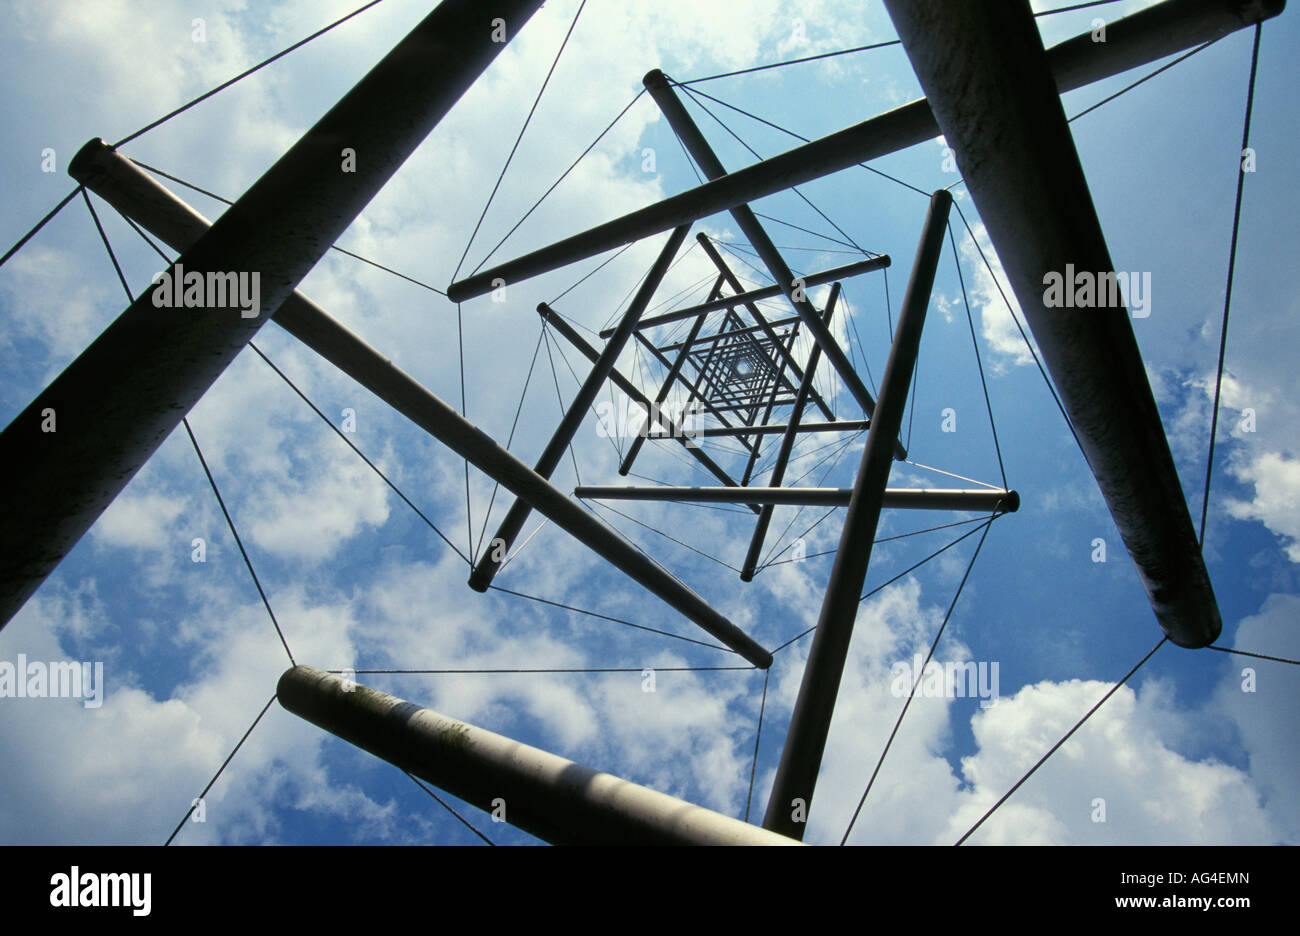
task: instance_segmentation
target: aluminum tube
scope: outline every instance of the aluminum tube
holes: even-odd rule
[[[490,292],[497,277],[513,284],[688,222],[692,222],[932,139],[942,133],[925,99],[920,99],[605,223],[450,285],[447,293],[457,302]],[[1093,43],[1090,31],[1052,48],[1047,55],[1061,92],[1144,65],[1279,14],[1284,7],[1284,0],[1169,0],[1107,24],[1106,43]]]
[[[731,208],[731,215],[774,280],[778,284],[831,365],[838,373],[846,388],[862,408],[866,416],[871,416],[875,401],[845,353],[806,296],[800,296],[796,290],[793,274],[751,209],[746,204]],[[661,71],[653,70],[644,77],[643,82],[687,150],[708,178],[717,179],[726,175],[725,169]],[[896,450],[898,458],[906,457],[900,443]],[[801,379],[801,373],[796,372],[796,379]]]
[[[776,375],[777,379],[773,381],[771,392],[759,423],[766,423],[770,420],[773,409],[776,405],[781,388],[781,382],[786,379],[785,371],[786,365],[783,360],[777,368]],[[762,435],[753,439],[751,452],[741,479],[742,486],[749,486],[759,456],[763,440]],[[786,348],[792,348],[797,334],[797,329],[791,329]],[[798,400],[798,391],[794,398]]]
[[[625,780],[309,666],[298,665],[283,673],[277,685],[277,699],[285,710],[495,816],[503,809],[505,821],[550,843],[578,845],[799,845],[797,841]]]
[[[769,481],[769,486],[780,487],[797,436],[799,423],[808,400],[819,361],[821,348],[814,343],[795,402],[789,416],[789,423],[781,441]],[[764,505],[758,518],[740,574],[742,581],[751,581],[754,576],[774,510],[774,505]],[[834,282],[825,310],[825,320],[828,326],[841,290],[840,282]]]
[[[673,384],[690,354],[691,349],[705,321],[705,314],[699,314],[692,325],[686,339],[683,343],[658,392],[654,404],[656,408],[667,400]],[[618,470],[620,475],[627,476],[648,435],[650,427],[653,421],[647,411],[645,431],[635,436],[632,440]],[[725,278],[720,274],[710,292],[710,299],[720,294]]]
[[[596,500],[623,500],[704,503],[754,503],[766,505],[813,506],[849,506],[852,488],[621,486],[582,485],[575,488],[574,497]],[[896,488],[884,490],[882,507],[888,509],[933,510],[1012,513],[1018,511],[1020,500],[1017,491],[985,488],[961,489]]]
[[[765,335],[774,345],[786,365],[790,367],[794,381],[803,381],[803,371],[790,350],[781,342],[772,325],[752,301],[744,301],[744,305]],[[697,236],[697,240],[706,254],[720,271],[737,294],[743,292],[743,286],[707,236],[702,232]],[[814,393],[814,400],[827,420],[835,419],[834,413],[819,394]],[[796,308],[797,317],[803,321],[803,312]],[[696,137],[702,141],[697,132]],[[753,223],[757,225],[756,216]]]
[[[568,407],[563,418],[534,466],[535,472],[544,478],[549,478],[559,464],[609,376],[611,370],[633,334],[638,321],[648,306],[689,231],[688,225],[674,230],[664,245],[621,320],[615,335],[610,339]],[[533,508],[526,500],[518,499],[508,509],[495,534],[472,570],[468,580],[469,586],[476,591],[485,592],[504,563],[510,548],[519,535]]]
[[[690,454],[725,485],[736,486],[736,481],[693,443],[694,434],[689,434],[681,424],[662,411],[655,412],[651,406],[649,399],[616,368],[612,368],[609,377],[619,389],[650,412],[652,419],[668,432],[666,437],[677,438]],[[546,304],[542,303],[536,308],[544,320],[553,327],[593,363],[598,359],[599,353],[575,330]],[[750,508],[757,512],[757,506]]]
[[[700,437],[727,436],[754,434],[780,434],[785,432],[788,424],[766,424],[762,425],[730,427],[716,427],[699,430],[696,435]],[[817,432],[832,432],[859,431],[869,429],[870,420],[843,420],[841,421],[799,423],[795,430],[800,433]]]
[[[717,311],[735,304],[756,302],[781,296],[783,290],[777,285],[770,285],[652,317],[643,319],[639,327],[643,330],[660,325],[668,324],[688,318],[699,313]],[[806,288],[846,279],[867,272],[889,267],[891,262],[888,256],[882,255],[809,275],[803,278]],[[612,334],[611,328],[600,333],[602,337],[608,337],[607,333]],[[782,323],[771,323],[774,327]]]
[[[696,347],[707,345],[722,340],[747,334],[754,334],[764,330],[764,326],[758,325],[736,328],[730,331],[716,333],[697,339],[694,343]],[[774,329],[801,322],[798,316],[792,316],[768,323]],[[679,349],[683,346],[685,342],[677,341],[664,346],[659,350],[666,352]],[[644,328],[644,319],[642,324]]]
[[[750,661],[770,660],[770,656],[703,601],[700,597],[652,563],[441,400],[302,295],[294,291],[275,313],[275,322],[422,429],[439,440],[519,497],[527,497],[537,510]],[[125,158],[105,146],[93,153],[94,169],[87,186],[179,251],[200,237],[208,225],[205,219]],[[736,483],[718,469],[723,483]]]
[[[880,389],[881,395],[868,435],[823,602],[764,819],[763,827],[802,839],[849,648],[890,470],[892,441],[897,439],[945,232],[952,196],[942,189],[932,195]]]
[[[0,622],[6,623],[91,526],[313,266],[502,49],[505,43],[492,41],[493,18],[504,18],[513,36],[540,5],[540,0],[506,0],[489,8],[470,0],[444,0],[311,128],[167,271],[169,278],[184,270],[206,282],[201,306],[178,307],[161,282],[145,291],[0,433],[0,516]],[[216,295],[219,280],[224,295],[229,276],[241,283],[240,298]],[[355,172],[341,172],[342,149],[356,149]],[[81,163],[74,157],[68,172],[78,178]],[[53,412],[56,431],[44,431]]]
[[[960,167],[1121,536],[1135,564],[1161,628],[1177,645],[1193,648],[1210,645],[1221,634],[1221,616],[1123,297],[1118,295],[1079,308],[1071,299],[1048,298],[1049,276],[1068,277],[1071,294],[1079,271],[1102,287],[1114,270],[1073,139],[1027,2],[976,8],[962,2],[887,3],[905,48]]]

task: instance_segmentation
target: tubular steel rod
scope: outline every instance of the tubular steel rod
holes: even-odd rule
[[[616,368],[611,368],[609,376],[616,386],[636,402],[642,405],[656,422],[667,431],[667,436],[656,436],[675,438],[681,442],[688,452],[725,485],[735,486],[737,482],[723,469],[698,447],[694,440],[695,436],[706,434],[707,430],[689,432],[678,421],[662,411],[655,411],[647,397]],[[543,320],[552,326],[580,352],[594,364],[599,358],[599,353],[575,330],[560,316],[545,303],[540,303],[537,309]],[[753,510],[757,513],[759,508],[754,505]]]
[[[942,189],[932,195],[880,389],[881,397],[869,431],[819,617],[763,823],[764,827],[802,840],[850,643],[891,466],[890,451],[899,431],[946,227],[952,197]]]
[[[747,402],[742,402],[723,405],[715,405],[711,406],[710,412],[715,415],[723,412],[746,411],[752,409],[754,404]],[[777,405],[792,405],[794,401],[795,397],[793,394],[788,397],[777,401]],[[748,427],[743,425],[735,428],[743,429]],[[742,444],[745,444],[743,439],[741,439]]]
[[[742,335],[755,333],[765,330],[759,325],[752,325],[699,338],[693,343],[696,348],[715,342]],[[791,316],[768,324],[774,329],[801,322],[798,316]],[[681,348],[685,342],[678,341],[663,346],[660,350],[665,352]],[[642,328],[645,324],[643,319]]]
[[[862,408],[866,416],[871,417],[875,402],[847,356],[808,299],[797,286],[792,273],[748,204],[731,208],[731,215],[774,280],[778,284],[829,361],[838,373],[846,388]],[[644,84],[684,146],[708,178],[715,179],[725,176],[727,172],[661,71],[653,70],[642,79]],[[905,454],[900,443],[896,448],[897,457],[904,458]]]
[[[663,231],[735,207],[932,139],[942,133],[925,99],[920,99],[595,227],[450,285],[447,292],[454,302],[491,292],[496,277],[513,284]],[[1253,3],[1236,0],[1169,0],[1107,24],[1107,42],[1093,42],[1089,31],[1048,50],[1048,61],[1061,93],[1193,47],[1277,15],[1285,6],[1284,0],[1263,0]]]
[[[298,292],[293,292],[274,314],[275,322],[397,411],[515,494],[530,501],[537,510],[684,615],[756,665],[765,666],[771,656],[708,605],[704,600],[641,554],[432,393]],[[85,155],[91,169],[86,176],[87,187],[181,252],[202,236],[209,222],[130,161],[103,145]],[[722,483],[736,483],[722,473]]]
[[[784,359],[779,365],[776,378],[773,382],[770,394],[760,421],[766,423],[771,417],[772,412],[777,403],[779,393],[782,388],[782,382],[785,378],[785,371],[786,363]],[[759,457],[763,439],[762,435],[754,438],[753,445],[746,467],[742,475],[742,485],[749,486],[753,471]],[[797,329],[791,329],[786,343],[776,343],[780,347],[785,347],[787,351],[792,348],[797,334]],[[752,414],[748,421],[753,422]]]
[[[577,845],[799,845],[797,841],[633,783],[323,671],[302,664],[284,672],[277,685],[277,698],[285,710],[497,817],[503,809],[505,821],[550,843]]]
[[[512,36],[541,4],[539,0],[508,0],[489,9],[471,0],[444,0],[313,126],[167,271],[169,278],[187,270],[185,298],[194,298],[189,283],[197,276],[207,284],[199,306],[177,307],[160,282],[143,293],[13,420],[0,437],[0,516],[0,624],[6,623],[90,527],[300,281],[505,45],[492,40],[494,18],[503,17]],[[354,173],[340,171],[341,151],[350,146],[358,152]],[[224,294],[231,277],[243,282],[239,294],[249,303]],[[52,412],[56,431],[44,431],[43,424]],[[74,158],[68,170],[76,178],[81,164]]]
[[[756,503],[762,505],[816,506],[849,506],[853,488],[763,487],[606,486],[583,485],[575,488],[574,497],[597,500],[624,500],[702,503]],[[1014,513],[1019,509],[1019,494],[1013,490],[981,488],[959,489],[896,488],[884,490],[882,507],[892,509],[934,510]]]
[[[779,285],[769,285],[656,316],[643,319],[639,327],[645,329],[686,319],[698,313],[716,311],[735,303],[753,303],[783,295]],[[891,262],[890,256],[882,255],[820,272],[803,277],[806,288],[846,279],[859,274],[889,267]],[[607,337],[606,331],[612,335],[612,328],[601,332],[601,337]],[[700,234],[701,244],[704,236]],[[770,323],[774,326],[782,323]]]
[[[684,375],[679,375],[679,380],[687,389],[690,395],[688,402],[693,403],[697,402],[704,407],[705,411],[727,424],[726,418],[721,414],[718,406],[705,396],[699,385],[699,381],[693,381]],[[647,339],[637,331],[635,338],[665,367],[671,366],[671,362]]]
[[[753,301],[745,300],[744,305],[769,340],[773,342],[784,361],[790,367],[794,380],[799,381],[803,380],[803,371],[791,353],[780,340],[772,326]],[[704,233],[700,231],[697,240],[706,254],[718,268],[738,295],[743,292],[743,286],[713,244]],[[819,394],[814,392],[814,399],[826,419],[834,419],[834,413]],[[799,320],[803,321],[803,312],[796,307]],[[780,286],[776,284],[777,294],[781,294]],[[700,136],[701,146],[707,146]],[[757,218],[752,222],[757,225]],[[746,207],[745,211],[752,215]]]
[[[886,2],[900,37],[963,173],[1114,521],[1140,575],[1159,625],[1175,644],[1195,649],[1217,640],[1222,628],[1220,613],[1129,316],[1119,291],[1083,308],[1048,298],[1049,276],[1068,277],[1071,293],[1079,275],[1096,280],[1099,294],[1115,283],[1114,267],[1028,3],[1009,3],[977,11],[962,2],[915,2]]]
[[[674,230],[664,245],[624,315],[615,334],[608,342],[567,409],[563,418],[534,466],[535,472],[544,478],[549,478],[560,462],[609,376],[610,372],[635,330],[636,324],[648,306],[689,231],[689,225]],[[525,499],[517,499],[509,508],[495,535],[471,572],[468,583],[476,591],[485,592],[491,584],[533,508]]]
[[[779,488],[782,483],[787,465],[797,436],[799,426],[820,358],[821,346],[814,344],[810,353],[803,379],[778,450],[769,481],[771,487]],[[774,509],[774,505],[768,504],[762,507],[740,575],[741,581],[752,581],[763,547]],[[837,281],[833,285],[826,305],[825,321],[829,325],[842,285]]]
[[[712,427],[699,430],[694,434],[699,437],[728,436],[755,434],[783,434],[786,430],[789,424],[767,424],[762,425],[731,427]],[[870,420],[844,420],[825,422],[800,423],[794,428],[798,433],[859,431],[869,429]]]
[[[689,355],[691,347],[704,323],[706,315],[701,313],[692,325],[687,337],[662,384],[654,402],[655,407],[662,405],[669,395],[673,384]],[[624,476],[628,474],[648,435],[653,421],[647,412],[644,430],[633,438],[618,470],[619,474]],[[720,274],[710,292],[710,299],[720,294],[725,278]]]

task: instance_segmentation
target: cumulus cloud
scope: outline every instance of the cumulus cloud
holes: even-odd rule
[[[1233,655],[1224,664],[1224,675],[1214,695],[1215,706],[1236,724],[1249,760],[1250,774],[1260,791],[1277,840],[1293,844],[1300,841],[1300,803],[1294,795],[1295,752],[1300,749],[1300,724],[1294,716],[1300,701],[1300,691],[1288,664]],[[1275,594],[1268,597],[1258,613],[1239,622],[1233,641],[1233,649],[1291,659],[1300,659],[1300,630],[1295,626],[1300,617],[1300,596]]]
[[[974,276],[967,279],[967,292],[973,306],[978,312],[982,337],[995,354],[991,362],[996,372],[1004,372],[1010,366],[1032,365],[1033,358],[1007,306],[1008,300],[1017,317],[1024,321],[1018,302],[982,222],[977,221],[970,225],[978,241],[972,239],[969,233],[963,233],[958,242],[965,269],[974,271]]]
[[[1227,508],[1231,515],[1239,519],[1262,521],[1271,531],[1284,539],[1287,554],[1291,561],[1300,563],[1300,459],[1276,452],[1264,452],[1234,466],[1233,473],[1238,479],[1254,486],[1254,498],[1250,501],[1234,500],[1228,501]]]
[[[1275,837],[1252,779],[1240,769],[1210,759],[1193,760],[1170,748],[1159,731],[1173,701],[1159,683],[1148,683],[1140,692],[1124,686],[969,840],[975,844],[1076,844],[1273,844]],[[1072,680],[1062,683],[1043,682],[1028,686],[971,719],[979,753],[962,759],[962,778],[970,787],[959,795],[944,837],[955,842],[1111,687],[1099,681]]]
[[[96,538],[110,545],[138,548],[162,549],[168,541],[173,523],[186,507],[185,500],[154,493],[136,495],[125,492],[113,502],[93,528]]]
[[[1268,790],[1282,790],[1281,774],[1271,783],[1215,757],[1184,752],[1180,740],[1194,733],[1206,715],[1176,704],[1170,683],[1152,679],[1136,689],[1125,685],[973,835],[971,844],[1210,844],[1269,844],[1289,838],[1271,810],[1291,811],[1290,805],[1269,803]],[[986,708],[969,698],[914,697],[849,839],[851,843],[953,844],[1111,688],[1104,682],[1077,679],[1029,684]],[[885,591],[861,612],[809,821],[808,841],[838,842],[846,830],[905,700],[891,690],[891,664],[926,652],[942,610],[923,603],[919,587],[912,584]],[[1254,720],[1249,726],[1260,761],[1278,768],[1295,730],[1280,719]],[[778,726],[788,716],[803,668],[794,661],[778,667],[768,707]],[[960,722],[968,720],[976,751],[953,764],[947,751]],[[947,662],[971,661],[970,649],[946,638],[934,659]],[[1292,609],[1270,606],[1267,621],[1242,625],[1252,640]],[[1257,717],[1274,695],[1241,702]],[[1285,680],[1274,680],[1273,692],[1295,695]],[[773,778],[769,771],[761,786],[764,803]],[[1208,714],[1222,719],[1217,706]]]
[[[8,762],[23,767],[7,773],[7,793],[0,811],[6,841],[61,843],[159,843],[167,837],[272,694],[277,677],[288,663],[260,604],[240,605],[224,594],[210,592],[186,636],[193,657],[193,678],[183,682],[169,698],[156,697],[119,659],[104,660],[104,703],[93,710],[67,699],[4,699],[0,703],[10,715],[0,721]],[[277,836],[278,823],[261,783],[286,774],[326,783],[320,758],[321,733],[303,730],[297,719],[268,717],[205,800],[206,822],[184,826],[190,841],[262,841]],[[306,659],[324,659],[346,666],[353,659],[348,632],[355,624],[344,606],[310,604],[300,591],[278,597],[289,640]],[[2,633],[0,657],[11,660],[21,651],[31,660],[74,660],[58,637],[68,604],[65,596],[42,594],[32,601]],[[101,606],[81,631],[108,627]],[[359,813],[357,796],[339,793],[334,799]]]

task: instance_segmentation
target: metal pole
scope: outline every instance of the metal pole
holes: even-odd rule
[[[737,328],[726,332],[720,332],[697,339],[693,344],[696,348],[732,337],[747,334],[754,334],[764,330],[759,324]],[[798,316],[792,316],[768,323],[774,329],[801,322]],[[664,352],[680,349],[685,342],[678,341],[663,346],[660,350]],[[643,320],[640,329],[645,330],[647,320]]]
[[[705,397],[704,393],[699,385],[700,380],[692,381],[684,375],[679,375],[679,379],[689,392],[688,402],[693,404],[697,401],[709,414],[714,416],[728,426],[726,417],[722,415],[715,403]],[[671,362],[647,339],[638,331],[635,337],[647,351],[666,367],[671,366]],[[705,366],[706,371],[717,345],[714,345],[706,359]]]
[[[643,319],[639,327],[644,330],[660,325],[673,323],[703,312],[711,312],[726,308],[733,303],[752,303],[781,296],[782,292],[780,285],[769,285],[671,312]],[[830,269],[804,277],[805,288],[845,279],[868,272],[889,267],[892,261],[887,254]],[[602,339],[612,333],[612,328],[600,332]],[[697,237],[704,243],[705,235],[701,234]],[[770,323],[774,327],[783,323],[779,321]],[[754,329],[762,329],[760,325]]]
[[[745,435],[754,434],[783,434],[787,429],[789,424],[767,424],[763,425],[732,427],[713,427],[700,430],[695,434],[702,437]],[[794,429],[797,433],[862,431],[870,428],[870,420],[842,420],[838,421],[799,423]]]
[[[761,505],[816,506],[849,506],[852,488],[790,487],[755,487],[609,486],[581,485],[574,489],[574,497],[596,500],[626,500],[695,503],[756,503]],[[892,488],[883,491],[882,508],[891,509],[932,510],[1013,513],[1018,510],[1020,503],[1018,491],[987,488],[962,489]]]
[[[944,235],[952,196],[942,190],[933,193],[880,389],[881,397],[868,435],[816,629],[763,823],[764,827],[802,840],[855,622],[882,504],[882,496],[891,470],[890,443],[898,435]]]
[[[772,411],[777,404],[778,396],[785,378],[785,370],[786,364],[784,360],[780,364],[776,377],[773,381],[771,393],[760,421],[766,423],[771,417]],[[742,485],[748,486],[755,466],[759,457],[763,440],[763,436],[758,436],[754,440],[750,455],[745,469],[742,475]],[[793,346],[797,333],[797,327],[791,329],[786,343],[773,342],[774,345],[788,353]],[[752,415],[746,422],[753,423]],[[799,394],[796,390],[796,401]]]
[[[609,376],[616,386],[632,399],[644,406],[651,415],[668,433],[668,437],[678,439],[690,454],[725,485],[735,486],[737,482],[696,445],[691,443],[695,434],[688,435],[684,427],[676,420],[661,412],[653,412],[648,398],[616,368],[611,368]],[[580,352],[594,364],[599,358],[599,353],[574,329],[545,303],[540,303],[537,309],[544,321],[552,326]],[[757,506],[751,508],[757,513]]]
[[[570,404],[562,420],[535,464],[534,471],[544,478],[549,478],[559,464],[632,334],[640,317],[648,306],[689,230],[689,225],[674,230],[663,247],[622,319],[615,334],[609,341]],[[485,592],[503,564],[510,548],[522,529],[532,509],[527,500],[517,499],[509,508],[495,535],[471,572],[468,583],[476,591]]]
[[[764,333],[776,346],[786,364],[790,367],[794,380],[803,381],[803,371],[788,349],[778,339],[774,329],[752,300],[745,300],[744,305]],[[744,291],[742,285],[716,248],[702,231],[696,238],[706,254],[718,268],[738,295],[731,298],[736,299]],[[826,419],[834,419],[834,413],[819,394],[815,394],[815,400]],[[779,283],[773,285],[777,295],[783,294]],[[802,322],[802,312],[798,319]]]
[[[903,43],[962,171],[1113,518],[1140,575],[1161,628],[1177,645],[1194,648],[1212,644],[1222,630],[1220,613],[1127,310],[1075,146],[1028,3],[1000,4],[976,11],[968,3],[921,1],[913,3],[886,2]],[[1071,299],[1051,299],[1051,276],[1072,296],[1077,271],[1098,284],[1096,302],[1080,309]]]
[[[693,592],[641,554],[441,400],[298,292],[293,292],[275,313],[275,322],[397,411],[515,494],[528,500],[538,511],[710,633],[760,667],[771,657]],[[209,222],[123,156],[102,145],[86,155],[95,170],[87,175],[87,186],[179,251],[200,238]],[[736,483],[723,473],[723,484]]]
[[[1062,93],[1087,85],[1192,48],[1278,15],[1285,9],[1286,0],[1166,0],[1106,24],[1105,43],[1098,43],[1091,32],[1083,33],[1048,49],[1048,65],[1055,83]]]
[[[707,316],[701,312],[692,325],[688,335],[661,386],[653,405],[657,409],[666,400],[681,369],[688,357],[693,343],[698,336]],[[645,441],[655,420],[647,413],[644,430],[633,439],[618,470],[620,476],[626,476]],[[710,292],[710,300],[720,294],[725,278],[720,274]]]
[[[780,444],[769,482],[770,487],[780,487],[796,438],[799,426],[820,358],[821,346],[814,343],[797,397],[788,419],[788,424]],[[740,575],[742,581],[752,581],[761,553],[774,509],[771,504],[762,507]],[[835,281],[826,305],[825,318],[828,326],[839,296],[841,285]]]
[[[494,17],[503,17],[512,36],[540,5],[540,0],[505,0],[489,9],[471,0],[444,0],[293,146],[167,272],[169,279],[185,271],[184,294],[193,298],[192,280],[204,282],[202,305],[186,307],[159,283],[139,297],[0,434],[0,516],[0,622],[7,622],[89,528],[274,311],[505,45],[492,39]],[[341,172],[344,147],[356,150],[355,172]],[[234,278],[240,296],[218,295]],[[76,177],[80,165],[75,159],[68,169]],[[45,431],[52,413],[56,431]]]
[[[788,266],[748,205],[738,205],[731,209],[732,216],[771,275],[788,299],[844,384],[869,418],[876,404],[847,356],[810,302],[796,290],[796,281]],[[717,179],[726,175],[726,171],[662,73],[656,69],[646,74],[643,83],[688,151],[708,178]],[[903,459],[907,455],[900,442],[895,446],[896,458]]]
[[[299,665],[284,672],[277,685],[277,699],[287,711],[493,815],[504,809],[505,821],[553,844],[618,845],[799,845],[797,841],[639,785],[311,667]]]
[[[495,278],[516,283],[686,223],[741,205],[932,139],[942,133],[926,100],[921,99],[658,202],[450,285],[447,292],[454,302],[491,292]],[[1049,50],[1048,61],[1061,93],[1182,51],[1277,15],[1285,6],[1284,0],[1264,0],[1248,3],[1237,0],[1167,0],[1148,9],[1107,23],[1107,42],[1095,43],[1088,31]]]

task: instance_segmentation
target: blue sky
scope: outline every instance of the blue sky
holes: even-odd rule
[[[755,670],[664,672],[663,667],[739,665],[737,656],[504,594],[469,591],[466,565],[250,350],[206,394],[189,418],[296,660],[324,668],[632,668],[627,674],[372,676],[361,680],[439,711],[734,815],[744,815],[764,676]],[[993,524],[935,656],[999,664],[999,702],[986,710],[973,699],[914,699],[849,842],[952,843],[1161,637],[1143,590],[1083,460],[954,209],[957,254],[944,247],[906,426],[912,461],[994,484],[1001,481],[957,269],[960,262],[1008,480],[1023,507]],[[106,701],[0,699],[0,740],[5,746],[0,842],[162,842],[263,707],[288,662],[183,429],[177,430],[0,636],[0,659],[104,661]],[[971,843],[1295,843],[1300,836],[1296,773],[1298,674],[1289,665],[1167,645],[971,838]],[[1071,124],[1116,269],[1151,272],[1151,315],[1133,323],[1193,516],[1199,517],[1252,34],[1243,30]],[[1251,138],[1258,165],[1246,182],[1205,554],[1225,623],[1220,646],[1300,658],[1300,410],[1290,395],[1299,294],[1292,275],[1297,197],[1285,174],[1299,150],[1292,108],[1297,31],[1291,11],[1264,26]],[[4,60],[6,248],[71,188],[66,162],[93,135],[115,140],[350,10],[349,3],[121,2],[20,4],[0,45]],[[752,2],[743,17],[716,3],[615,4],[591,0],[463,265],[471,270],[639,90],[642,73],[658,66],[678,81],[896,38],[882,4]],[[475,843],[480,840],[399,772],[273,705],[205,799],[205,821],[184,824],[178,843]],[[444,289],[579,4],[553,0],[531,22],[341,239],[339,245]],[[426,3],[390,0],[123,148],[125,154],[234,199],[427,12]],[[587,366],[561,339],[542,343],[514,433],[511,428],[539,338],[539,300],[593,331],[613,320],[665,239],[642,242],[557,300],[604,257],[509,287],[504,304],[478,298],[461,307],[467,416],[530,463],[540,452]],[[890,693],[890,666],[928,648],[970,560],[978,533],[863,604],[808,828],[809,842],[839,842],[904,700]],[[1,415],[6,423],[124,308],[124,295],[83,205],[75,201],[0,271]],[[497,524],[511,498],[471,469],[467,499],[464,463],[271,324],[254,341],[337,425],[354,409],[354,441],[460,549]],[[645,95],[492,258],[507,259],[695,184],[695,173]],[[800,188],[857,246],[893,257],[893,267],[846,282],[837,332],[878,381],[927,204],[920,193],[858,168]],[[461,407],[457,309],[438,294],[332,253],[300,289],[449,403]],[[922,96],[902,49],[895,47],[698,84],[698,90],[811,138]],[[593,508],[770,649],[815,624],[831,556],[769,566],[746,586],[731,569],[593,504]],[[561,531],[547,524],[500,576],[499,585],[690,638],[704,634]],[[680,504],[612,506],[738,568],[753,528],[749,515]],[[768,686],[750,818],[761,817],[807,653],[807,637],[778,652]],[[864,439],[803,439],[786,482],[812,484],[850,486]],[[622,439],[603,438],[592,415],[554,481],[614,484]],[[938,140],[871,164],[925,192],[957,183]],[[769,222],[791,267],[807,273],[854,260],[853,248]],[[969,528],[885,542],[873,552],[868,588],[888,580]],[[95,204],[136,293],[161,262],[103,202]],[[646,445],[635,472],[674,483],[711,484],[665,442]],[[762,157],[788,149],[794,139],[706,99],[705,105]],[[1123,2],[1038,20],[1049,44],[1146,5]],[[697,247],[675,266],[654,301],[706,293],[710,267]],[[763,214],[840,238],[825,220],[788,192],[754,205]],[[726,243],[741,278],[759,284],[734,221],[720,214],[695,226]],[[729,169],[754,158],[694,102],[690,108]],[[947,514],[886,511],[882,538],[960,519]],[[788,545],[823,512],[781,509],[768,541]],[[1073,115],[1141,76],[1149,67],[1064,96]],[[456,808],[496,843],[533,839],[460,803]],[[964,484],[910,464],[896,464],[890,486]],[[803,535],[807,555],[835,547],[842,510]],[[824,364],[820,384],[842,419],[860,415]],[[975,207],[959,184],[953,195],[997,269]],[[654,387],[658,372],[629,350],[619,367]],[[209,219],[223,206],[167,183]],[[656,692],[642,692],[641,668],[656,667]],[[190,561],[194,537],[206,540],[206,563]],[[40,171],[45,147],[55,150],[57,172]]]

